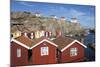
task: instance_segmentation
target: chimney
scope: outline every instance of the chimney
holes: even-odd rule
[[[60,29],[58,28],[56,31],[56,37],[58,37],[62,35],[62,33]]]

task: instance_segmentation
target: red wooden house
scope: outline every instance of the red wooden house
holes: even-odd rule
[[[67,62],[74,62],[83,61],[84,59],[84,48],[88,48],[86,46],[77,40],[71,39],[73,38],[66,37],[66,38],[61,36],[57,38],[58,39],[53,40],[55,44],[56,43],[59,47],[58,48],[58,62],[62,63]]]
[[[32,40],[24,35],[23,35],[19,37],[14,39],[11,39],[11,65],[14,66],[26,65],[35,64],[54,64],[60,62],[58,63],[69,62],[74,62],[83,61],[84,59],[84,48],[88,48],[86,46],[77,40],[71,39],[73,38],[58,36],[60,37],[58,37],[52,41],[49,39],[45,37],[43,37],[36,39]]]
[[[29,61],[29,57],[30,53],[29,55],[29,50],[33,43],[32,39],[31,41],[27,36],[26,38],[23,34],[23,36],[21,36],[15,39],[11,39],[11,65],[12,67],[22,65],[26,65],[30,64],[28,63]]]
[[[51,64],[54,63],[52,64],[57,63],[57,57],[56,59],[57,53],[56,49],[57,51],[57,45],[50,40],[44,37],[41,37],[41,38],[34,40],[34,45],[31,47],[32,51],[32,61],[31,59],[33,65],[34,64]]]

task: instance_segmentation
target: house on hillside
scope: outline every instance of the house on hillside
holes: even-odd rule
[[[56,37],[60,37],[62,34],[62,32],[60,28],[57,28],[56,31]]]
[[[36,39],[43,37],[51,37],[52,35],[53,34],[49,31],[41,30],[40,31],[38,30],[36,31],[35,32],[35,38],[38,38]]]
[[[53,34],[49,31],[41,30],[37,30],[35,31],[28,31],[22,32],[22,36],[23,35],[31,39],[37,39],[43,37],[51,37],[52,35]]]
[[[16,38],[20,36],[21,36],[21,31],[17,30],[15,32],[15,30],[11,32],[11,37]]]
[[[63,15],[60,19],[62,21],[66,21],[66,19]]]
[[[33,31],[29,32],[23,32],[23,34],[21,34],[31,39],[34,39],[35,37],[35,32]]]
[[[55,15],[51,15],[51,17],[50,15],[51,19],[55,20],[56,18],[57,20],[57,16]]]
[[[37,17],[41,17],[41,13],[39,12],[35,12],[35,16]]]
[[[83,61],[84,59],[84,49],[87,48],[86,46],[77,40],[75,40],[71,38],[66,38],[61,36],[59,37],[54,40],[53,40],[56,45],[57,43],[58,47],[58,62],[62,63],[67,62],[74,62]]]

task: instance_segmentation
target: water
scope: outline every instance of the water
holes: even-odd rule
[[[95,46],[95,34],[90,32],[85,38],[84,40],[84,44],[88,47],[85,49],[85,56],[88,60],[89,61],[95,61],[95,50],[94,50],[89,47],[88,48],[89,44],[94,44]]]

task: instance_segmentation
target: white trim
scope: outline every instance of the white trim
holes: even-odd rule
[[[30,49],[30,47],[29,47],[24,44],[20,42],[15,39],[12,38],[11,41],[12,43],[12,41],[28,49]]]
[[[32,49],[45,41],[52,44],[53,45],[57,47],[59,45],[56,45],[56,44],[49,41],[45,39],[43,40],[31,47],[31,49]]]
[[[72,42],[62,49],[61,48],[61,52],[62,52],[66,49],[68,48],[76,42],[80,44],[82,46],[86,48],[88,47],[86,46],[77,40],[75,40]]]

